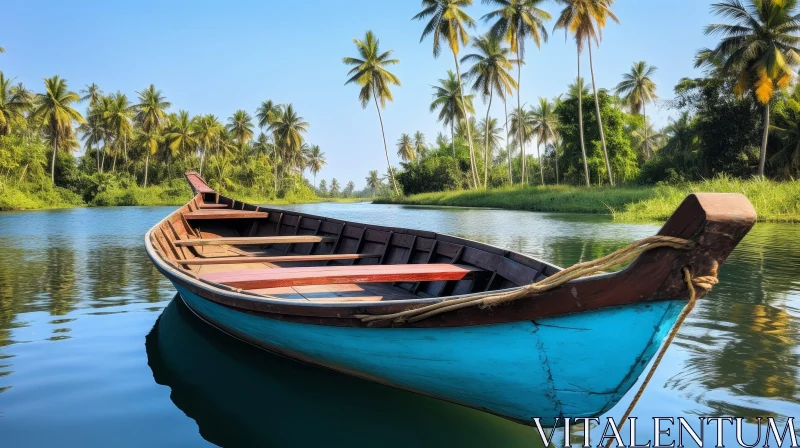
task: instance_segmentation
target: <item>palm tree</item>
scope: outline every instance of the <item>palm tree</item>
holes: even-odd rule
[[[88,101],[89,103],[89,107],[95,106],[105,94],[103,92],[96,83],[89,84],[91,85],[86,85],[84,89],[81,89],[79,93],[83,95],[80,99],[81,102]]]
[[[118,92],[110,97],[110,101],[105,112],[104,120],[111,135],[113,135],[115,147],[122,141],[122,150],[126,163],[128,159],[127,146],[128,138],[132,135],[133,129],[131,122],[133,111],[126,95]],[[115,150],[112,171],[115,171],[118,150]]]
[[[199,173],[202,175],[207,153],[224,129],[223,125],[218,120],[214,115],[209,114],[196,119],[195,124],[194,134],[197,141],[202,148],[202,152],[201,157]]]
[[[618,84],[616,88],[616,94],[622,96],[634,114],[642,113],[645,125],[643,129],[644,133],[644,142],[648,141],[647,134],[647,125],[646,104],[658,98],[656,92],[656,83],[650,78],[658,68],[654,66],[648,66],[645,61],[634,62],[629,73],[623,74],[623,81]],[[645,152],[648,160],[653,156],[649,149]]]
[[[787,101],[786,107],[775,116],[774,124],[770,127],[771,131],[781,139],[783,143],[783,148],[770,158],[771,163],[777,164],[781,161],[787,161],[786,166],[796,168],[800,167],[800,103],[793,98]]]
[[[258,120],[258,124],[259,128],[265,128],[269,126],[271,117],[273,115],[278,111],[277,105],[274,104],[272,100],[263,101],[256,111],[256,119]]]
[[[485,121],[488,122],[493,96],[496,91],[501,97],[511,93],[518,85],[509,72],[517,61],[508,59],[511,53],[510,49],[502,46],[500,39],[489,34],[476,39],[472,46],[477,49],[477,53],[468,54],[462,58],[460,62],[474,61],[474,65],[466,72],[467,79],[473,79],[472,90],[480,93],[484,99],[488,97],[488,103]],[[488,180],[489,150],[484,153],[484,189],[488,188]],[[488,133],[486,133],[484,147],[489,148]]]
[[[521,78],[521,67],[524,62],[525,40],[530,37],[539,49],[542,41],[547,42],[548,36],[544,23],[552,18],[550,14],[539,7],[545,0],[485,0],[485,2],[493,4],[499,8],[483,16],[484,21],[496,20],[489,31],[493,36],[504,38],[509,43],[512,52],[516,53],[517,65],[517,88],[518,110],[522,109],[520,88]],[[520,146],[520,156],[524,162],[525,156],[524,147]],[[521,145],[524,140],[523,136],[517,134],[517,140]],[[509,172],[511,173],[510,151],[509,153]],[[524,168],[521,176],[525,178]],[[522,166],[526,166],[523,161]]]
[[[308,166],[314,177],[314,181],[313,184],[316,184],[316,175],[322,168],[326,163],[325,153],[321,151],[319,145],[313,145],[310,149],[308,159]]]
[[[535,123],[534,128],[534,133],[537,139],[537,154],[539,159],[540,171],[542,185],[544,185],[543,166],[541,155],[539,152],[539,148],[542,144],[553,143],[555,152],[557,152],[557,138],[558,118],[555,112],[554,104],[546,98],[539,97],[539,104],[532,108],[532,111]]]
[[[447,74],[447,78],[439,79],[439,86],[432,86],[434,91],[433,96],[433,100],[430,106],[430,113],[438,109],[439,113],[437,120],[450,127],[451,139],[451,144],[454,158],[456,158],[454,131],[454,126],[462,120],[465,120],[469,113],[475,113],[474,108],[472,103],[473,95],[463,95],[460,87],[461,85],[455,73],[448,69]]]
[[[331,198],[332,197],[338,197],[340,192],[340,185],[337,179],[335,178],[334,177],[331,181],[329,193]]]
[[[517,136],[516,138],[522,137],[522,142],[518,142],[521,149],[534,138],[535,120],[532,111],[524,109],[513,110],[509,117],[511,133]],[[525,172],[526,159],[524,157],[521,161],[521,171]],[[525,185],[527,181],[527,177],[521,177],[521,185]]]
[[[387,66],[399,63],[398,59],[390,58],[394,50],[389,50],[381,53],[379,49],[379,41],[372,31],[368,30],[363,40],[352,39],[361,58],[343,57],[343,63],[354,67],[348,72],[349,78],[344,85],[355,83],[362,87],[358,98],[365,109],[371,100],[374,100],[381,127],[387,164],[395,193],[400,194],[396,183],[390,161],[383,122],[380,109],[385,106],[386,101],[393,101],[390,85],[401,86],[400,81],[396,76],[387,70]]]
[[[146,156],[145,163],[144,187],[147,186],[150,155],[157,153],[158,145],[162,139],[160,134],[161,130],[166,123],[167,118],[166,111],[171,105],[163,95],[161,91],[156,89],[152,83],[148,88],[140,92],[136,92],[139,97],[139,104],[135,105],[136,112],[135,119],[145,134],[144,144]]]
[[[281,159],[290,162],[292,165],[296,165],[297,155],[301,154],[304,139],[304,135],[307,131],[310,124],[298,115],[294,109],[292,103],[279,108],[277,113],[273,114],[273,118],[269,125],[269,129],[272,133]],[[277,162],[276,165],[276,180],[277,178]]]
[[[53,149],[51,164],[51,182],[55,185],[55,164],[57,152],[60,145],[74,141],[73,122],[84,123],[84,119],[78,111],[71,107],[72,104],[80,101],[79,95],[68,89],[67,82],[57,75],[51,78],[44,78],[45,93],[37,95],[35,107],[31,114],[31,119],[41,124],[45,131],[48,138],[51,142]]]
[[[695,132],[692,125],[692,118],[688,111],[683,111],[677,120],[671,120],[664,131],[666,137],[673,143],[666,146],[663,150],[668,154],[685,153],[692,150],[695,138]]]
[[[165,136],[168,142],[168,146],[171,152],[172,158],[179,154],[186,154],[197,146],[197,140],[195,134],[196,129],[195,124],[195,120],[191,118],[188,112],[184,110],[180,110],[177,114],[171,115],[168,128],[168,132]]]
[[[370,170],[366,179],[367,185],[372,192],[374,198],[381,185],[381,182],[378,170]]]
[[[610,19],[619,24],[618,18],[609,10],[614,0],[555,0],[559,3],[565,5],[555,25],[555,29],[563,28],[565,32],[570,32],[574,35],[577,47],[578,61],[578,79],[580,79],[580,56],[585,44],[589,49],[590,67],[597,117],[604,157],[610,185],[614,186],[610,163],[608,157],[605,138],[600,111],[592,59],[591,41],[594,40],[598,45],[602,36],[602,31],[608,19]],[[589,175],[583,139],[582,99],[579,95],[578,101],[579,111],[579,131],[581,135],[581,146],[584,162],[586,181],[586,185],[589,186]]]
[[[441,51],[440,39],[445,39],[452,52],[455,64],[459,93],[462,97],[461,103],[465,103],[458,56],[460,45],[466,46],[469,40],[466,28],[474,28],[475,24],[473,19],[463,11],[463,8],[472,4],[472,0],[421,0],[423,10],[412,18],[418,20],[430,19],[424,28],[420,39],[420,43],[430,34],[433,39],[433,55],[437,59]],[[470,129],[467,125],[467,132],[473,185],[477,188],[478,180],[473,143]]]
[[[502,127],[500,126],[497,118],[489,118],[488,121],[484,119],[479,123],[478,128],[479,133],[484,139],[486,143],[484,148],[489,157],[492,157],[496,150],[501,147],[501,137]]]
[[[722,35],[721,42],[712,50],[708,49],[700,50],[696,66],[720,63],[720,71],[723,76],[729,76],[736,80],[734,91],[738,96],[752,90],[756,100],[764,106],[763,117],[763,135],[759,162],[758,175],[763,178],[764,174],[770,117],[770,102],[776,89],[788,87],[793,78],[795,68],[800,64],[800,52],[798,34],[800,30],[800,17],[798,17],[798,2],[794,0],[752,0],[745,5],[739,0],[725,0],[712,5],[712,10],[716,15],[733,20],[733,24],[712,24],[705,28],[706,35]]]
[[[406,133],[402,133],[397,143],[397,155],[406,163],[415,159],[415,151],[412,139],[410,135]]]
[[[0,136],[9,135],[16,126],[24,124],[25,112],[31,108],[32,104],[32,99],[30,94],[23,88],[18,88],[10,85],[12,80],[5,77],[2,71],[0,71]]]
[[[424,134],[420,131],[416,131],[413,138],[414,142],[413,144],[415,153],[415,158],[418,163],[423,158],[427,155],[427,150],[428,150]]]
[[[252,117],[244,110],[241,109],[234,112],[234,113],[228,120],[227,130],[231,132],[239,146],[240,152],[248,142],[252,139],[254,134],[252,121]]]
[[[639,143],[639,146],[642,148],[645,158],[651,158],[655,151],[663,145],[664,139],[664,134],[654,129],[653,124],[649,122],[645,122],[643,126],[639,129],[635,129],[630,133],[635,142]]]

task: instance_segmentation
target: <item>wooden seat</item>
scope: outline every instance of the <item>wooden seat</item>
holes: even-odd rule
[[[188,220],[198,220],[237,219],[268,218],[269,213],[265,212],[248,211],[218,210],[210,209],[208,210],[199,210],[187,213],[183,213],[184,218]]]
[[[337,239],[333,237],[324,237],[309,235],[297,235],[295,236],[252,237],[233,237],[205,238],[178,240],[173,243],[177,246],[208,246],[231,245],[262,245],[292,243],[310,243],[333,242]]]
[[[231,264],[275,262],[293,262],[316,261],[343,260],[352,260],[372,258],[380,258],[382,254],[327,254],[323,255],[306,255],[284,256],[249,256],[199,258],[186,260],[185,264],[190,265],[204,265]]]
[[[247,269],[213,273],[201,276],[205,280],[247,290],[291,286],[335,284],[434,281],[463,280],[481,269],[469,266],[449,264],[406,264],[404,265],[368,265],[284,268],[274,269]]]
[[[216,209],[229,209],[228,205],[227,204],[205,203],[200,203],[198,207],[202,210],[211,209],[211,210]]]

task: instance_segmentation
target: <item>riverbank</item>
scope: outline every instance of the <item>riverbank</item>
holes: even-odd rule
[[[505,188],[486,191],[459,191],[428,193],[404,197],[380,198],[373,202],[413,205],[423,205],[481,207],[548,212],[611,214],[616,221],[630,222],[653,221],[665,221],[688,194],[698,192],[735,192],[745,194],[753,204],[758,214],[758,220],[764,222],[800,222],[800,181],[776,182],[765,180],[742,180],[720,177],[715,179],[678,185],[639,186],[633,187],[605,187],[543,186],[520,188]]]
[[[114,188],[99,192],[88,202],[76,193],[64,188],[56,187],[42,188],[24,184],[22,187],[8,186],[0,188],[0,211],[51,209],[83,207],[120,206],[181,206],[190,200],[192,196],[191,191],[188,187],[182,188],[171,188],[158,185],[146,187]],[[235,199],[255,204],[283,205],[322,202],[349,202],[368,201],[368,198],[348,198],[292,197],[276,198],[250,193],[232,194]]]

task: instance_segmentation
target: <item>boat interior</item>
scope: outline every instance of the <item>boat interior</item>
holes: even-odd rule
[[[197,194],[190,202],[161,222],[151,233],[151,241],[159,256],[175,268],[202,281],[265,297],[323,302],[368,302],[439,297],[505,289],[529,284],[557,272],[559,268],[519,254],[468,240],[423,231],[367,225],[251,205],[216,194],[196,173],[188,173],[187,178]]]

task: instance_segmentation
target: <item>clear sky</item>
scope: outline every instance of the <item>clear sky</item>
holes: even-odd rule
[[[253,113],[262,100],[271,99],[279,103],[291,102],[311,126],[306,140],[321,146],[328,163],[317,178],[336,178],[343,184],[352,179],[360,190],[369,169],[386,170],[379,124],[374,107],[360,108],[357,86],[344,86],[348,68],[341,63],[342,57],[357,55],[351,40],[371,28],[380,39],[381,49],[393,49],[400,62],[393,70],[403,84],[394,90],[395,101],[386,106],[384,118],[391,159],[397,165],[395,143],[402,132],[422,131],[431,143],[443,129],[429,109],[432,85],[454,66],[452,55],[444,48],[438,60],[433,58],[431,40],[418,42],[424,24],[410,19],[421,9],[418,1],[361,0],[253,1],[71,1],[11,0],[4,8],[4,23],[0,30],[0,44],[7,52],[0,56],[0,70],[38,91],[43,77],[60,74],[75,91],[95,81],[106,92],[122,91],[135,100],[135,92],[153,83],[165,93],[174,110],[185,109],[194,114],[212,113],[225,120],[239,107]],[[672,97],[674,84],[682,77],[700,75],[693,67],[693,56],[699,48],[713,46],[714,40],[703,35],[703,26],[715,20],[709,13],[711,0],[617,0],[614,9],[622,25],[610,24],[594,57],[597,86],[612,89],[634,61],[643,60],[659,68],[654,77],[661,99]],[[560,30],[539,50],[529,43],[521,83],[523,103],[532,103],[540,96],[552,97],[563,92],[576,75],[576,49]],[[478,19],[491,9],[479,1],[466,10],[479,24],[473,35],[485,32],[488,26]],[[657,126],[663,126],[676,112],[656,105],[652,110]],[[559,8],[553,1],[542,6],[555,17]],[[581,72],[588,79],[588,56],[584,53]],[[491,114],[502,116],[502,103],[496,101]],[[483,116],[486,107],[478,99],[475,112]]]

